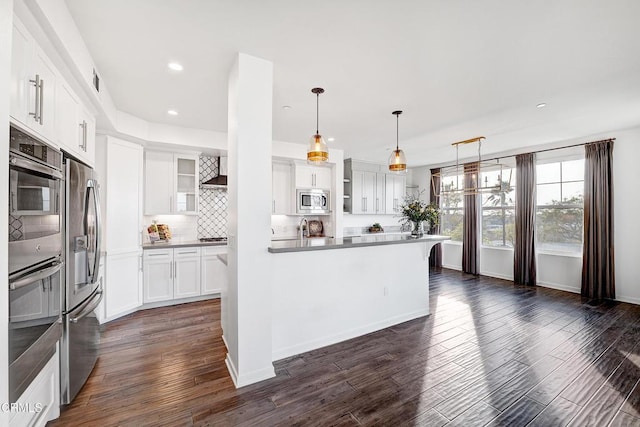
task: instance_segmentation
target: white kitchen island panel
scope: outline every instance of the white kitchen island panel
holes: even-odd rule
[[[338,250],[301,251],[273,254],[273,335],[273,361],[356,337],[429,314],[429,276],[428,257],[431,247],[441,241],[432,240],[415,243],[343,248]]]

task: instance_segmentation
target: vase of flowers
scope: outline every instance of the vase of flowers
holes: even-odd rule
[[[424,223],[427,222],[429,228],[439,225],[440,214],[438,206],[434,204],[429,204],[419,199],[422,192],[417,195],[407,195],[400,206],[399,211],[401,217],[400,221],[403,225],[411,227],[411,236],[419,237],[424,234]]]

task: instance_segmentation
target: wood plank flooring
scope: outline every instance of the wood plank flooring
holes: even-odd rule
[[[99,360],[89,380],[75,400],[51,426],[246,426],[309,425],[326,426],[386,425],[455,426],[640,426],[640,306],[621,303],[596,303],[582,300],[579,296],[549,289],[515,286],[510,282],[484,277],[476,277],[445,269],[431,272],[431,315],[348,341],[276,362],[276,378],[235,390],[224,363],[226,350],[221,339],[219,300],[142,311],[108,324],[104,330]]]

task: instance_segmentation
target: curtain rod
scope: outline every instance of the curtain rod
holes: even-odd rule
[[[535,151],[531,151],[526,153],[518,153],[520,154],[535,153],[539,153],[557,150],[576,147],[581,146],[602,142],[615,141],[617,138],[608,138],[606,139],[576,144],[566,146],[544,149]],[[486,159],[482,159],[483,162],[486,161],[500,160],[505,158],[517,156],[519,154],[511,154],[513,155],[508,155]],[[441,166],[441,168],[445,168],[455,166],[457,165],[452,165],[450,166]]]

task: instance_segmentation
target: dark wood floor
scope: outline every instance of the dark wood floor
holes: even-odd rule
[[[445,270],[431,273],[431,316],[274,363],[278,377],[236,391],[224,365],[225,350],[221,337],[219,300],[143,311],[111,323],[104,330],[101,356],[90,379],[72,405],[64,411],[54,426],[163,426],[384,425],[459,426],[491,425],[536,426],[640,426],[640,307],[627,304],[581,302],[580,296],[542,288],[524,288],[504,281]]]

